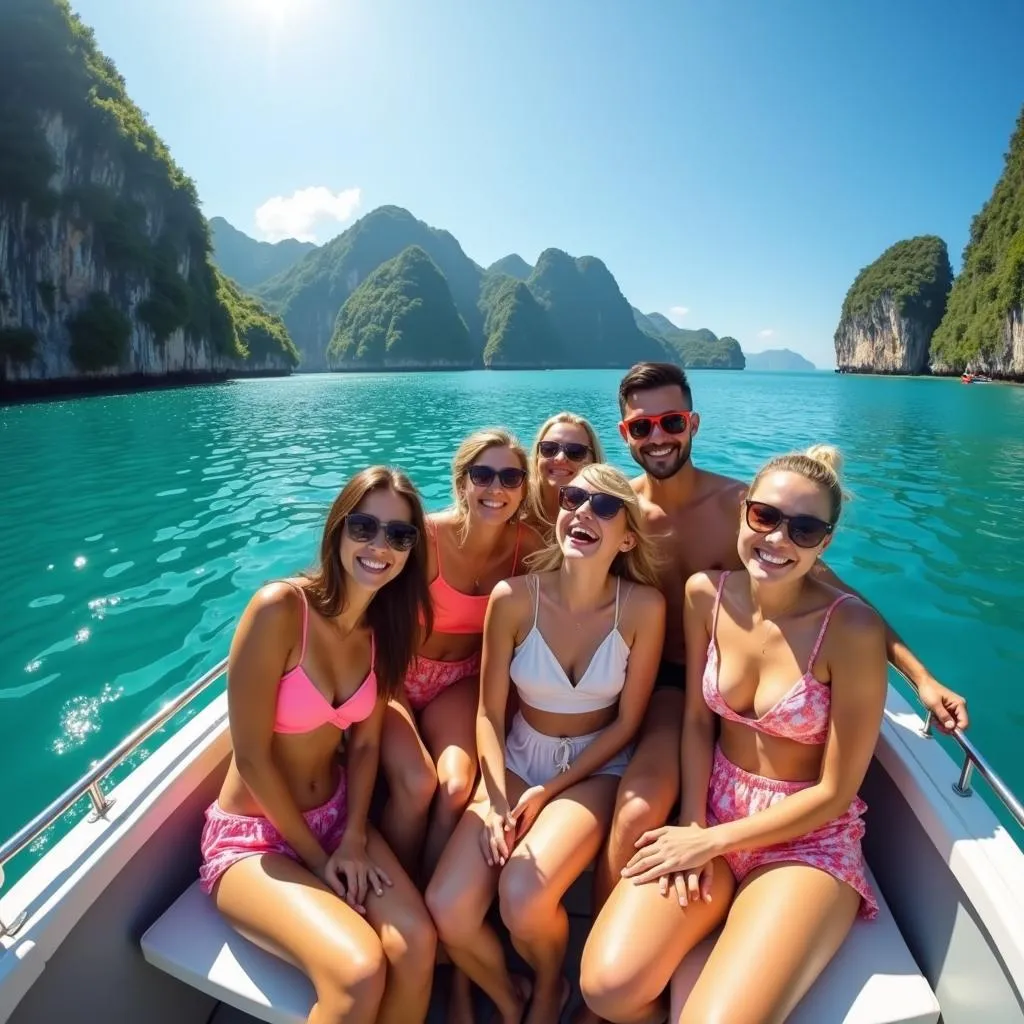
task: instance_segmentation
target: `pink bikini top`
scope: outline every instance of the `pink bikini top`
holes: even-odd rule
[[[766,734],[807,744],[824,744],[829,730],[831,694],[830,686],[816,679],[811,672],[833,611],[840,603],[853,595],[841,594],[827,609],[805,672],[773,707],[759,717],[749,717],[738,713],[726,703],[719,689],[720,664],[716,638],[717,623],[724,582],[730,572],[722,572],[714,606],[712,628],[702,685],[702,692],[708,707],[718,715],[732,722],[741,723]]]
[[[329,722],[341,731],[369,717],[375,706],[377,698],[377,683],[374,669],[375,655],[375,639],[371,633],[371,652],[370,669],[365,679],[355,692],[336,709],[308,676],[303,666],[307,640],[308,618],[308,600],[302,587],[289,583],[301,596],[303,611],[301,651],[298,664],[281,677],[277,697],[274,733],[296,734],[310,732]]]

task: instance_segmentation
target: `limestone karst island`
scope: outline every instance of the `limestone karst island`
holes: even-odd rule
[[[979,374],[1006,380],[1024,381],[1024,114],[1022,110],[1006,156],[1004,170],[987,203],[973,219],[960,273],[953,278],[945,242],[935,236],[923,236],[896,243],[858,274],[845,299],[834,339],[837,367],[842,372],[901,374]]]

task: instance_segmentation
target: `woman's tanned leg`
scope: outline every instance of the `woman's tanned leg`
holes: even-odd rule
[[[639,1024],[664,1019],[665,1007],[663,995],[681,959],[720,924],[727,913],[736,884],[724,860],[715,861],[711,902],[680,906],[673,890],[663,897],[656,882],[638,885],[627,879],[620,880],[595,921],[582,955],[580,985],[584,1000],[596,1018],[623,1024]]]

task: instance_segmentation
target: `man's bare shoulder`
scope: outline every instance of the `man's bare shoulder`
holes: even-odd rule
[[[719,502],[724,506],[737,507],[739,503],[746,495],[750,485],[734,478],[704,470],[698,469],[700,493],[707,499]]]

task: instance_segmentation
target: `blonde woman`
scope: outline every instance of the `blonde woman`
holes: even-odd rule
[[[571,482],[583,465],[604,462],[601,446],[593,427],[585,418],[570,412],[561,412],[552,416],[541,425],[532,450],[527,511],[527,521],[551,544],[554,539],[554,524],[559,510],[558,503],[559,488]]]
[[[654,1020],[663,990],[671,984],[671,1024],[785,1020],[839,948],[857,916],[875,917],[878,904],[867,880],[861,845],[864,805],[858,794],[878,738],[886,694],[886,629],[878,614],[854,596],[821,582],[811,571],[833,537],[842,506],[838,451],[818,445],[805,452],[774,458],[759,471],[743,503],[737,549],[744,570],[697,573],[686,582],[684,620],[688,658],[682,746],[682,800],[679,822],[646,832],[589,935],[580,970],[584,1000],[599,1017],[621,1023]],[[678,968],[690,950],[724,920],[723,931],[691,992]],[[751,964],[757,964],[756,984],[751,984]]]
[[[560,899],[601,847],[610,824],[617,788],[654,684],[664,633],[664,599],[654,585],[653,549],[636,496],[622,472],[602,463],[584,467],[560,492],[553,546],[535,561],[538,572],[497,584],[487,611],[477,738],[482,777],[474,798],[445,849],[425,897],[449,956],[496,1004],[503,1024],[520,1024],[528,996],[526,980],[512,981],[499,940],[484,917],[497,891],[502,916],[514,944],[534,972],[527,1022],[545,1024],[558,1019],[570,992],[563,971],[569,920]],[[520,708],[505,739],[510,683],[515,683]]]
[[[440,853],[472,795],[477,769],[475,726],[484,617],[490,592],[498,581],[519,573],[523,559],[541,545],[538,536],[523,523],[528,485],[528,457],[517,439],[503,428],[489,428],[474,432],[463,441],[453,459],[453,505],[427,517],[429,594],[433,613],[433,631],[422,637],[403,689],[392,701],[384,725],[382,763],[389,785],[389,800],[383,814],[382,830],[407,870],[425,884]]]

